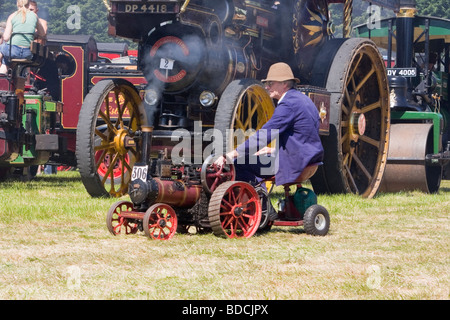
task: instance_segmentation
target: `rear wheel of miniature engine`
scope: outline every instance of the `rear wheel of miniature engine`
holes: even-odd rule
[[[157,240],[169,240],[176,234],[178,222],[175,210],[171,206],[162,203],[158,203],[151,206],[146,212],[143,219],[143,228],[145,235],[152,239]]]
[[[379,189],[386,163],[389,140],[389,131],[390,115],[388,82],[383,60],[378,50],[372,41],[365,39],[348,39],[344,41],[339,39],[328,41],[316,60],[313,72],[315,76],[313,84],[325,87],[331,93],[330,102],[330,135],[321,137],[325,152],[323,164],[311,180],[315,193],[353,193],[369,198],[373,197]],[[330,57],[332,51],[336,53],[330,65]]]
[[[133,210],[133,204],[128,201],[118,201],[111,206],[107,214],[106,220],[106,224],[108,229],[110,233],[114,235],[114,236],[122,234],[126,235],[131,234],[135,234],[138,230],[138,225],[136,221],[121,217],[121,213],[131,211]]]
[[[133,165],[140,158],[134,138],[137,132],[141,130],[142,121],[141,99],[135,87],[130,83],[122,79],[100,80],[87,95],[80,111],[77,133],[77,142],[76,151],[77,163],[83,183],[88,193],[94,197],[108,196],[119,197],[127,193]]]
[[[330,225],[330,217],[328,212],[323,206],[319,205],[311,205],[305,212],[303,220],[304,229],[307,234],[317,236],[324,236],[328,233]]]
[[[213,233],[217,236],[232,238],[248,238],[254,235],[259,227],[261,219],[261,204],[259,196],[255,189],[249,184],[245,182],[231,181],[222,184],[215,190],[211,197],[209,205],[208,216]]]

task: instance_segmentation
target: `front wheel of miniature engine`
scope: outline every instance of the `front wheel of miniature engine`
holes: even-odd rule
[[[259,195],[251,185],[245,182],[234,181],[230,181],[219,185],[212,195],[210,200],[208,213],[209,219],[213,233],[217,236],[232,238],[248,238],[254,235],[259,227],[261,219],[261,204]]]
[[[169,240],[176,234],[178,222],[175,210],[170,206],[166,204],[158,203],[151,206],[146,212],[143,219],[143,228],[145,235],[152,239],[157,240]]]
[[[114,236],[122,234],[128,235],[129,234],[135,234],[138,229],[137,223],[121,216],[121,212],[133,211],[133,203],[126,201],[118,201],[111,206],[107,214],[106,220],[106,224],[109,231]]]
[[[330,219],[328,211],[322,206],[318,205],[312,205],[305,211],[303,223],[305,232],[310,235],[319,236],[324,236],[328,233],[330,225]]]

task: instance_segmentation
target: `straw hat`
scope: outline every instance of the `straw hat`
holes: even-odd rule
[[[299,79],[294,77],[292,70],[288,64],[281,62],[280,63],[276,63],[272,65],[269,69],[267,76],[267,79],[263,79],[262,82],[273,81],[278,81],[280,82],[289,80],[293,80],[297,83],[301,83]]]

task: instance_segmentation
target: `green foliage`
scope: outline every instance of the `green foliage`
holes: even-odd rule
[[[433,1],[423,0],[416,0],[416,4],[419,15],[431,16],[441,18],[450,19],[450,7],[448,4],[449,0],[437,0]],[[369,22],[369,8],[370,2],[361,0],[353,0],[352,25],[355,26]],[[333,23],[335,26],[336,30],[335,37],[342,37],[343,15],[343,4],[331,4],[330,9]],[[391,17],[395,15],[394,11],[390,10],[391,9],[380,8],[380,19]]]
[[[418,11],[420,15],[432,16],[437,17],[443,18],[450,19],[450,10],[449,1],[447,0],[436,0],[432,1],[426,0],[416,0],[417,4]]]

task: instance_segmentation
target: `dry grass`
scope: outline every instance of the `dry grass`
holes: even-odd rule
[[[5,182],[0,189],[0,299],[270,299],[449,299],[450,269],[449,239],[450,181],[445,181],[437,195],[427,195],[417,192],[381,195],[369,200],[350,195],[321,196],[318,201],[329,210],[331,217],[331,233],[325,237],[312,237],[303,233],[301,228],[274,228],[269,233],[247,239],[230,240],[217,238],[212,235],[176,235],[171,241],[152,241],[142,235],[114,237],[107,231],[105,221],[106,213],[115,199],[91,199],[84,190],[76,172],[47,176],[40,176],[30,183]]]

